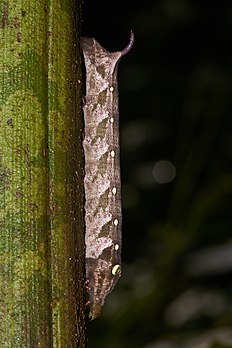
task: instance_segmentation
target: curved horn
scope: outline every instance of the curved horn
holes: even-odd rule
[[[127,54],[131,49],[133,46],[135,37],[133,32],[131,29],[131,33],[130,40],[127,46],[121,51],[121,55],[123,56]]]

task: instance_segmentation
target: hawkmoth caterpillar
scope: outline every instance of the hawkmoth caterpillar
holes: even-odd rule
[[[81,44],[86,70],[86,94],[83,108],[85,128],[85,134],[83,142],[85,161],[84,189],[85,193],[85,221],[86,231],[85,235],[86,253],[86,276],[88,283],[90,310],[90,318],[94,319],[100,315],[108,294],[112,291],[121,274],[121,226],[122,222],[121,209],[120,155],[119,150],[119,121],[118,100],[117,69],[120,59],[130,51],[134,42],[134,35],[132,31],[129,44],[121,51],[111,53],[106,50],[93,38],[81,38]]]

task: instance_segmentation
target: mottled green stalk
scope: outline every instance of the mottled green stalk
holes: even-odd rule
[[[0,348],[14,348],[85,347],[85,342],[80,307],[82,301],[83,249],[84,242],[81,232],[81,210],[76,205],[82,205],[81,199],[77,200],[77,195],[81,196],[81,139],[80,135],[81,121],[77,106],[78,89],[77,49],[74,28],[74,14],[76,10],[74,0],[53,0],[49,1],[21,0],[0,0],[0,7]]]

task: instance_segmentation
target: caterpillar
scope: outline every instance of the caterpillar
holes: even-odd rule
[[[113,289],[121,274],[121,229],[122,221],[120,167],[119,128],[118,93],[117,78],[117,69],[120,59],[130,51],[134,42],[134,35],[132,31],[128,45],[121,51],[111,53],[106,50],[93,38],[82,37],[81,42],[81,48],[83,52],[86,71],[86,91],[85,102],[83,106],[85,133],[83,144],[85,163],[84,192],[85,190],[85,235],[86,253],[85,257],[86,267],[86,278],[88,282],[89,304],[89,315],[92,320],[100,315],[107,297]]]

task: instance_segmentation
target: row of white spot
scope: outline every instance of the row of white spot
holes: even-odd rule
[[[114,118],[112,116],[110,119],[111,124],[112,123],[114,123]],[[114,88],[112,87],[110,87],[110,91],[113,92],[114,90]],[[113,156],[112,155],[112,157],[113,157]]]
[[[118,264],[116,264],[112,269],[112,275],[116,275],[121,273],[121,266]],[[116,187],[114,186],[112,189],[113,196],[114,195],[116,195],[117,191]],[[110,153],[111,157],[114,158],[115,156],[115,151],[112,150]],[[115,226],[118,226],[119,221],[117,220],[119,219],[115,219],[114,222],[113,222]],[[115,244],[114,248],[116,251],[119,250],[119,244]],[[111,116],[110,121],[113,125],[114,121],[114,118],[112,117]],[[112,87],[110,87],[110,91],[113,92],[114,88]]]
[[[117,191],[116,187],[114,187],[112,188],[112,192],[115,196],[117,192]],[[111,157],[114,158],[115,156],[115,151],[112,150],[110,153]],[[114,225],[117,226],[118,224],[118,219],[115,219],[114,221]],[[114,118],[112,118],[114,117],[110,118],[110,122],[112,123],[114,122]],[[111,93],[113,91],[113,87],[111,87],[110,89]]]

